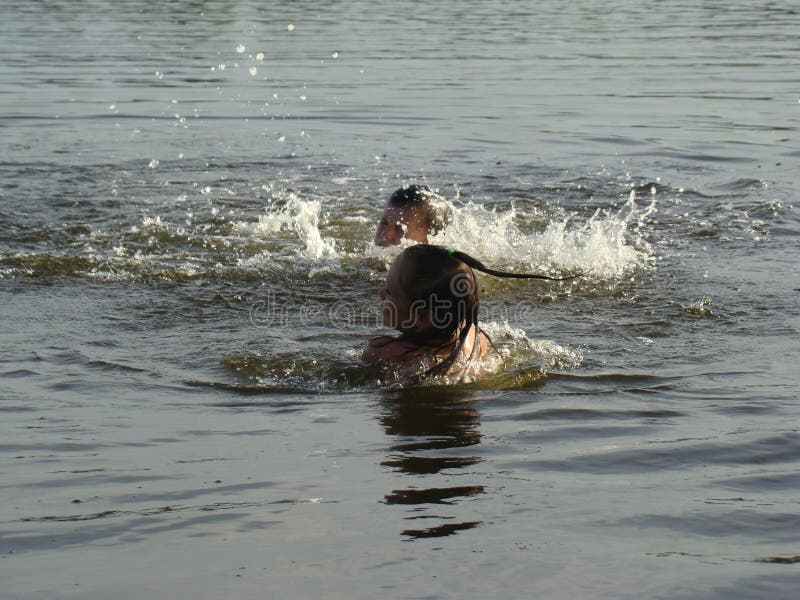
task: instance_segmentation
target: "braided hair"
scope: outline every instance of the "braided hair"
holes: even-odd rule
[[[476,341],[473,345],[469,361],[479,346],[477,336],[484,332],[480,328],[478,319],[479,305],[478,288],[474,270],[500,278],[534,279],[561,281],[572,279],[580,275],[559,278],[538,274],[508,272],[491,269],[478,260],[465,253],[435,245],[421,244],[407,248],[401,255],[406,266],[400,274],[400,280],[405,294],[417,310],[428,310],[435,333],[422,336],[413,330],[404,331],[398,339],[412,343],[418,346],[434,338],[451,338],[458,333],[453,351],[437,364],[406,382],[413,385],[445,372],[456,362],[474,324],[476,333]],[[442,308],[446,309],[443,314],[438,311]]]

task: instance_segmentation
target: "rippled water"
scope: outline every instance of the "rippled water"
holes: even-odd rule
[[[272,597],[509,598],[795,598],[799,587],[799,317],[797,174],[799,7],[775,2],[540,2],[533,6],[495,2],[295,3],[277,8],[253,2],[42,2],[0,6],[0,454],[0,573],[4,598]],[[377,292],[385,275],[364,260],[392,258],[371,245],[374,224],[388,195],[402,183],[423,181],[441,191],[454,217],[437,242],[469,252],[494,267],[586,275],[563,283],[481,280],[482,319],[506,359],[504,370],[470,385],[396,389],[357,360],[367,339],[379,332]]]

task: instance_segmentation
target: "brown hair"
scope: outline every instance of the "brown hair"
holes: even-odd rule
[[[482,332],[478,322],[479,302],[477,281],[473,269],[498,277],[506,278],[537,279],[561,281],[571,279],[580,275],[561,278],[556,278],[543,275],[500,271],[486,267],[483,263],[465,253],[434,245],[420,244],[408,248],[402,253],[404,269],[399,276],[404,293],[413,308],[429,311],[433,332],[423,336],[405,331],[399,339],[419,345],[437,338],[449,338],[461,329],[453,352],[436,365],[411,379],[408,383],[415,384],[446,371],[453,365],[467,340],[471,326],[475,326],[477,336]],[[469,359],[480,345],[476,340]],[[447,309],[443,315],[436,312],[440,308]]]
[[[403,186],[393,192],[387,202],[387,206],[399,208],[410,207],[416,210],[423,210],[426,222],[426,226],[428,234],[436,234],[447,225],[450,215],[443,198],[425,185],[412,184]]]

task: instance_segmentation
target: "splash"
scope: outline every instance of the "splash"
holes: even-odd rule
[[[160,216],[156,215],[155,217],[145,216],[142,219],[142,226],[145,228],[150,228],[156,230],[167,230],[168,228],[166,223],[162,220]],[[132,226],[132,231],[137,232],[138,228]]]
[[[694,302],[687,305],[681,305],[682,312],[690,316],[700,318],[711,318],[719,316],[713,307],[714,305],[711,298],[707,296],[703,296],[703,297]]]
[[[246,218],[237,206],[227,206],[225,196],[210,203],[204,186],[195,205],[182,195],[173,210],[160,214],[141,215],[139,222],[122,230],[92,231],[88,238],[92,246],[68,250],[90,260],[92,265],[71,264],[70,274],[112,279],[251,279],[274,267],[290,276],[300,270],[313,277],[320,273],[344,275],[349,281],[355,272],[377,282],[396,255],[414,242],[404,241],[399,247],[377,248],[370,242],[378,215],[365,206],[342,201],[337,197],[306,198],[288,189],[264,188],[273,198],[259,216]],[[558,275],[580,272],[587,275],[582,281],[601,282],[604,288],[628,282],[632,273],[654,265],[653,251],[646,237],[651,234],[649,215],[655,211],[655,197],[648,197],[649,206],[638,206],[634,192],[624,204],[587,213],[554,207],[536,208],[511,204],[506,210],[492,209],[480,204],[445,201],[450,217],[447,227],[429,241],[467,252],[494,268]],[[25,265],[15,265],[3,275],[50,273],[49,260],[32,266],[28,260]]]
[[[409,378],[432,366],[433,362],[386,365],[365,365],[361,360],[361,348],[344,348],[337,352],[322,348],[303,347],[286,349],[280,352],[268,351],[226,356],[222,361],[236,377],[238,386],[248,390],[307,392],[370,390],[404,387]],[[482,323],[482,328],[490,336],[497,351],[491,349],[485,360],[481,361],[479,372],[459,371],[451,375],[441,375],[425,381],[422,385],[438,387],[454,385],[493,389],[512,389],[524,387],[545,380],[549,371],[575,369],[583,363],[582,353],[549,340],[529,338],[523,330],[512,327],[505,321]]]
[[[501,323],[495,322],[487,322],[481,323],[481,327],[490,337],[500,353],[506,368],[514,368],[526,364],[537,362],[548,369],[571,369],[579,367],[583,362],[583,356],[579,351],[568,348],[550,340],[538,340],[529,338],[524,330],[513,327],[505,320]]]
[[[451,217],[447,228],[430,239],[431,243],[457,248],[479,257],[482,261],[495,267],[555,274],[566,271],[579,271],[599,279],[618,279],[636,270],[649,268],[653,260],[653,251],[645,236],[645,225],[650,214],[655,211],[655,199],[646,208],[638,207],[633,191],[627,202],[618,209],[598,209],[587,219],[581,219],[580,215],[562,213],[549,218],[543,214],[525,214],[512,205],[509,210],[501,212],[470,203],[462,207],[450,205]]]
[[[257,237],[268,238],[279,232],[293,232],[304,246],[298,257],[314,261],[338,259],[335,240],[330,237],[323,237],[320,231],[320,222],[321,202],[316,200],[302,200],[295,193],[289,192],[285,204],[272,210],[268,209],[266,214],[260,216],[256,223],[236,223],[234,229],[239,233]]]

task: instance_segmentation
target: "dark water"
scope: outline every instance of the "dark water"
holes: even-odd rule
[[[0,596],[11,598],[370,598],[795,598],[800,587],[798,373],[800,323],[797,196],[800,6],[792,2],[365,3],[131,2],[35,2],[0,6],[0,473]],[[461,248],[497,267],[586,274],[582,279],[558,284],[482,280],[482,318],[506,357],[506,367],[479,383],[393,390],[357,361],[366,340],[376,333],[377,291],[384,276],[365,265],[375,220],[393,188],[423,180],[449,198],[455,219],[439,242]]]

